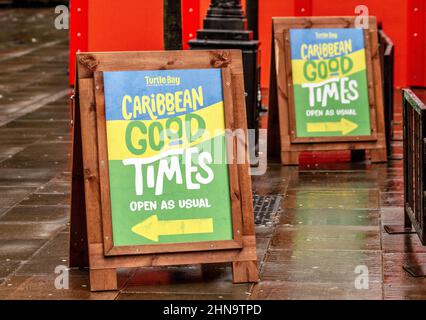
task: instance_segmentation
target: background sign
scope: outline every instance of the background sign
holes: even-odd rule
[[[366,58],[364,39],[363,29],[321,29],[290,29],[291,58],[294,93],[294,111],[297,137],[317,137],[371,136],[370,112],[367,81]]]
[[[225,125],[221,73],[221,69],[193,69],[185,70],[127,71],[104,72],[105,109],[113,240],[115,246],[232,240],[232,221],[229,191],[228,166],[226,162]]]

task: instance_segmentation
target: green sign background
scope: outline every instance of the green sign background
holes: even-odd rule
[[[113,235],[114,246],[126,246],[160,244],[228,240],[233,239],[228,170],[226,160],[226,152],[222,84],[220,69],[200,69],[196,70],[176,70],[109,72],[104,73],[110,189]],[[198,167],[197,161],[199,155],[205,151],[215,159],[215,152],[221,152],[222,161],[207,164],[213,175],[212,181],[206,184],[201,183],[198,190],[188,189],[184,155],[166,156],[167,152],[179,149],[188,149],[186,134],[166,142],[161,148],[154,148],[161,130],[144,131],[141,126],[129,131],[136,121],[150,129],[173,124],[175,119],[183,119],[189,115],[196,116],[204,120],[208,133],[212,133],[214,129],[222,130],[220,134],[213,135],[197,143],[191,143],[190,148],[197,148],[197,152],[192,154],[193,166]],[[154,178],[150,180],[146,164],[142,168],[142,173],[144,186],[142,195],[137,195],[135,184],[135,165],[124,165],[125,159],[153,159],[157,157],[170,161],[170,157],[178,157],[183,180],[180,185],[173,176],[171,180],[164,176],[164,188],[160,195],[155,195],[155,188],[149,187],[149,183],[156,184],[159,164],[159,160],[149,163],[153,166]],[[134,101],[141,97],[154,98],[161,95],[156,107],[152,107],[152,114],[143,109],[134,107]],[[181,200],[201,201],[210,207],[192,208],[180,208],[179,204]],[[203,93],[203,99],[198,106],[186,99],[186,93],[194,94],[193,88]],[[138,210],[131,210],[131,202],[155,203],[157,207],[154,211],[148,207]],[[162,98],[171,93],[175,102],[174,108],[167,104],[167,112],[161,113],[160,103],[167,101]],[[135,227],[154,218],[160,223],[156,225],[146,224],[142,233],[135,232]],[[142,150],[140,137],[146,139],[146,151],[136,152]],[[197,172],[193,172],[190,179],[196,182]],[[200,170],[200,175],[206,179],[206,171]],[[212,230],[206,230],[206,223],[209,227],[211,222]],[[148,235],[158,233],[158,239]],[[132,138],[125,137],[130,131]],[[167,206],[173,202],[174,208]],[[128,148],[129,143],[134,147]],[[220,148],[214,149],[215,144]],[[204,227],[199,226],[204,222]]]
[[[366,62],[365,54],[363,30],[359,29],[291,29],[290,33],[291,39],[291,51],[293,75],[294,108],[295,112],[296,136],[301,138],[314,137],[371,136],[370,111],[368,93]]]

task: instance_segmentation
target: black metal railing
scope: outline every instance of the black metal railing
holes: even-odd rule
[[[425,172],[426,149],[425,145],[426,141],[426,105],[410,90],[403,90],[403,110],[404,158],[404,193],[405,215],[405,228],[414,227],[423,245],[426,245],[426,223],[425,207],[425,182],[424,178]]]
[[[393,139],[393,131],[394,109],[393,107],[394,103],[394,45],[391,39],[387,36],[383,30],[379,30],[380,58],[382,74],[382,81],[383,93],[384,107],[385,123],[386,137],[387,151],[388,157],[391,156],[392,151],[391,146],[391,142]]]

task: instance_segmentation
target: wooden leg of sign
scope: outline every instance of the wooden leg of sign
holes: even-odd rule
[[[387,156],[386,149],[372,149],[371,151],[370,149],[371,162],[373,163],[377,163],[386,162],[387,160]]]
[[[257,266],[257,262],[255,261],[244,261],[242,262],[234,262],[232,263],[233,275],[233,282],[236,283],[259,282],[259,278]]]
[[[285,165],[299,165],[299,157],[300,153],[296,151],[283,151],[281,154],[282,164]]]
[[[74,105],[73,130],[72,175],[71,198],[70,234],[70,252],[69,267],[76,267],[83,268],[89,266],[88,255],[87,226],[86,228],[86,211],[84,190],[83,167],[81,131],[79,109],[77,105]]]
[[[90,269],[90,285],[91,291],[106,291],[117,290],[117,274],[116,269]]]
[[[70,235],[70,252],[69,267],[73,267],[84,268],[89,266],[88,255],[88,250],[87,233],[85,212],[84,189],[80,184],[84,182],[73,176],[72,189],[71,212]]]

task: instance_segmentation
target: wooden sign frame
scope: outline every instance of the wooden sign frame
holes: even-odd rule
[[[77,55],[77,76],[73,112],[73,156],[71,218],[70,267],[89,267],[91,291],[117,290],[116,267],[135,267],[232,262],[233,270],[233,281],[237,283],[258,281],[256,246],[249,162],[242,164],[236,164],[236,142],[227,140],[227,144],[232,143],[233,163],[228,164],[233,233],[233,240],[167,244],[159,244],[115,247],[113,244],[107,152],[103,72],[110,71],[166,70],[221,68],[225,119],[225,125],[227,129],[241,128],[247,132],[242,60],[241,50],[223,50],[219,51],[175,51],[100,53],[82,53]],[[248,145],[244,145],[247,160]]]
[[[269,95],[268,140],[268,153],[270,158],[279,157],[283,165],[298,165],[300,152],[307,151],[365,150],[369,153],[372,162],[386,162],[386,140],[384,120],[384,112],[379,49],[376,17],[369,16],[369,28],[364,30],[367,71],[367,81],[369,97],[371,136],[310,137],[297,137],[295,126],[295,105],[294,100],[290,43],[290,29],[329,28],[355,28],[355,17],[308,17],[286,18],[273,18],[270,90]]]

